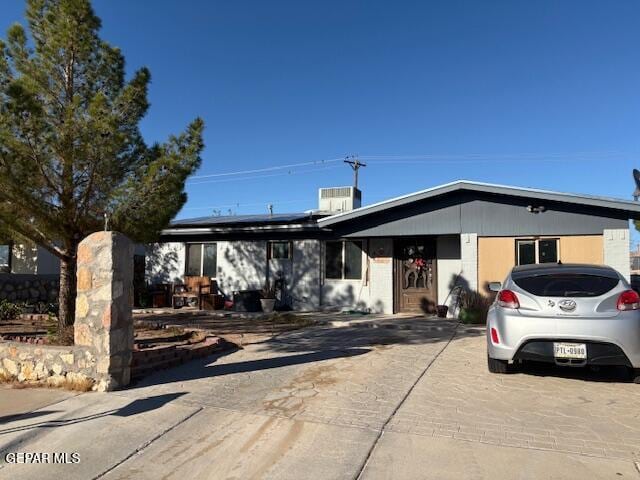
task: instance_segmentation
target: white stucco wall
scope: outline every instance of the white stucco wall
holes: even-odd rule
[[[324,278],[325,246],[323,241],[320,256],[322,277],[321,306],[322,309],[338,309],[345,308],[366,310],[369,306],[369,291],[365,283],[366,260],[365,248],[363,245],[362,262],[362,266],[363,278],[358,280],[350,280],[328,279]]]
[[[185,247],[183,243],[173,242],[150,244],[146,246],[146,254],[145,264],[147,281],[151,283],[169,283],[181,281],[185,271]]]
[[[217,280],[219,288],[227,295],[231,296],[234,291],[251,289],[258,290],[262,288],[266,282],[267,268],[267,260],[266,241],[218,241],[217,246]]]
[[[368,263],[369,267],[368,299],[371,312],[393,314],[393,240],[389,238],[377,238],[369,240],[369,247],[368,251],[369,259]]]
[[[461,276],[466,282],[468,286],[471,290],[478,290],[478,248],[477,233],[463,233],[460,235],[461,259]]]
[[[369,311],[376,313],[393,313],[393,246],[392,239],[381,239],[363,240],[362,273],[362,280],[345,280],[323,279],[321,305],[323,309],[330,309],[345,308]],[[322,250],[321,259],[324,263],[324,250]]]
[[[629,282],[630,278],[630,241],[628,229],[605,229],[603,232],[604,264],[610,266],[620,272]]]
[[[451,235],[449,236],[441,236],[437,238],[437,290],[437,303],[440,305],[446,305],[451,307],[455,299],[450,293],[456,281],[462,270],[461,249],[460,235]],[[454,311],[449,313],[453,315]]]
[[[293,300],[293,308],[296,310],[318,310],[320,307],[320,297],[321,281],[320,260],[321,242],[317,240],[298,240],[293,242],[293,246],[292,273],[290,285],[290,293]]]

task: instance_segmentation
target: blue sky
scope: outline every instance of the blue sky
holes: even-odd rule
[[[147,141],[162,141],[168,134],[180,132],[195,115],[203,117],[207,125],[203,166],[197,175],[212,175],[359,155],[370,165],[362,170],[360,183],[365,204],[461,178],[530,187],[630,198],[633,188],[630,169],[639,167],[640,59],[638,55],[640,1],[541,0],[380,2],[374,1],[167,1],[96,0],[93,5],[103,21],[102,37],[123,50],[129,71],[148,65],[152,72],[151,109],[142,126]],[[318,186],[350,185],[353,175],[347,166],[338,162],[247,174],[193,179],[188,187],[189,201],[180,217],[208,215],[215,208],[243,213],[266,212],[270,202],[277,213],[315,208]],[[5,0],[0,15],[0,31],[23,17],[23,2]]]

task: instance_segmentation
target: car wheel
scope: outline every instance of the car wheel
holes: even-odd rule
[[[508,361],[504,360],[495,359],[487,356],[488,366],[488,370],[492,373],[504,374],[509,373],[511,369]]]
[[[631,372],[631,378],[634,383],[639,384],[640,384],[640,368],[636,368],[638,369],[631,369],[630,374]]]

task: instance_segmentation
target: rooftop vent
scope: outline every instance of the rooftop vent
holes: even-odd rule
[[[354,187],[332,187],[328,188],[319,188],[319,210],[325,212],[335,212],[333,213],[350,211],[360,207],[362,195],[361,191]]]

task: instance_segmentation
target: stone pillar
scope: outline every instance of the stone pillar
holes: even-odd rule
[[[78,250],[77,281],[78,291],[76,303],[75,329],[75,345],[91,347],[95,350],[96,359],[97,389],[101,391],[116,389],[127,385],[130,380],[130,365],[133,347],[133,322],[132,318],[133,296],[133,244],[126,236],[115,232],[97,232],[84,239],[79,245]]]

